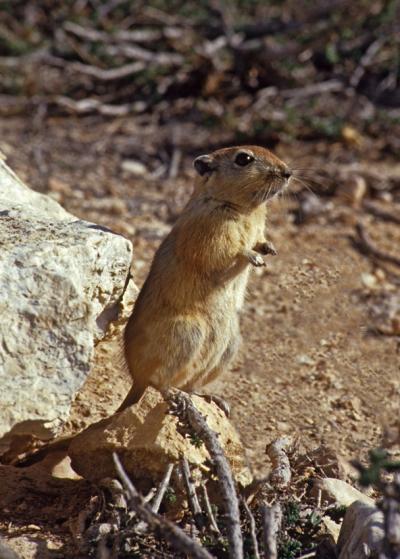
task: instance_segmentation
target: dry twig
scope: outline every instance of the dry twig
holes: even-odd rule
[[[92,77],[100,81],[112,81],[124,78],[138,73],[145,68],[145,64],[142,62],[133,62],[116,68],[104,69],[94,66],[77,62],[75,62],[68,65],[67,68],[72,70]]]
[[[221,533],[219,528],[215,519],[214,513],[213,513],[209,498],[206,484],[202,483],[201,488],[203,494],[203,498],[207,516],[208,516],[212,530],[216,533],[220,535]]]
[[[242,499],[242,503],[248,517],[250,526],[250,531],[255,559],[260,559],[259,549],[256,530],[256,523],[253,515],[248,504],[247,505],[246,499]]]
[[[201,531],[204,527],[204,518],[200,504],[197,495],[195,486],[191,477],[191,473],[190,471],[189,464],[186,458],[183,458],[181,462],[181,469],[186,488],[186,490],[190,508],[197,528]]]
[[[372,42],[362,57],[361,57],[359,65],[357,66],[350,79],[350,83],[351,87],[356,88],[359,84],[361,80],[365,73],[366,69],[371,63],[374,57],[383,45],[386,39],[386,38],[379,37],[379,38]]]
[[[173,523],[152,511],[150,507],[145,503],[126,473],[116,453],[113,453],[113,459],[119,477],[123,485],[129,496],[129,503],[140,519],[147,523],[151,530],[159,532],[175,549],[195,559],[213,559],[209,552],[192,539],[181,529]]]
[[[170,163],[170,165],[168,173],[168,178],[173,179],[175,179],[178,174],[179,168],[181,162],[182,156],[182,152],[183,151],[178,148],[174,148]]]
[[[382,503],[381,508],[384,514],[385,539],[384,540],[384,553],[380,559],[399,559],[400,555],[400,473],[395,473],[394,476],[393,481],[386,486]]]
[[[266,451],[272,463],[272,471],[270,477],[270,482],[279,489],[285,489],[290,484],[291,478],[291,473],[289,460],[286,452],[287,448],[291,446],[292,442],[288,437],[282,437],[268,445]]]
[[[279,95],[285,98],[300,97],[309,97],[315,95],[319,95],[323,93],[332,92],[342,91],[346,88],[340,80],[334,79],[317,83],[308,85],[303,87],[297,88],[286,89],[279,91]]]
[[[127,45],[123,45],[109,46],[105,48],[106,51],[109,55],[114,56],[122,55],[129,58],[149,63],[153,63],[162,66],[179,66],[183,64],[184,60],[182,56],[176,53],[164,52],[154,52],[132,44]]]
[[[97,112],[106,116],[123,116],[128,114],[133,108],[131,104],[114,105],[102,103],[102,102],[96,99],[84,99],[77,101],[63,96],[59,96],[54,100],[58,105],[72,112],[79,114],[85,114],[93,112]]]
[[[281,506],[277,503],[271,507],[264,505],[261,510],[263,519],[264,538],[265,559],[278,559],[278,548],[277,539],[283,516]]]
[[[220,443],[215,432],[210,429],[205,418],[197,409],[194,405],[189,395],[177,390],[170,390],[164,395],[172,406],[176,415],[183,421],[187,422],[193,430],[204,442],[212,460],[219,480],[225,509],[227,533],[229,544],[229,554],[232,559],[243,559],[243,543],[241,530],[239,504],[235,486],[231,470]]]
[[[363,206],[368,212],[377,217],[385,221],[388,221],[396,224],[400,224],[400,211],[398,207],[398,214],[388,212],[373,203],[369,201],[364,201]]]
[[[174,463],[169,463],[167,469],[158,489],[151,507],[153,512],[157,513],[159,509],[170,482],[171,477],[174,467]]]
[[[400,258],[390,254],[374,246],[369,237],[364,227],[361,223],[356,223],[356,230],[358,234],[359,239],[358,240],[361,247],[364,251],[370,254],[374,257],[380,259],[398,266],[400,266]]]

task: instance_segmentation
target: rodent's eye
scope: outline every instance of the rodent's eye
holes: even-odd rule
[[[238,165],[243,167],[248,165],[252,162],[254,161],[254,157],[251,155],[245,152],[241,152],[236,155],[234,162]]]

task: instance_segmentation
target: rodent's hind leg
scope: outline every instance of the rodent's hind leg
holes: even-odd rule
[[[253,248],[254,251],[260,254],[266,255],[270,254],[271,255],[277,255],[277,251],[274,245],[271,241],[266,241],[266,240],[261,242],[257,242],[255,246]]]

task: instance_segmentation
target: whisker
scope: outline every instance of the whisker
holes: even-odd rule
[[[306,184],[312,185],[316,187],[321,187],[325,189],[331,188],[335,183],[334,179],[330,180],[325,177],[323,178],[326,180],[323,180],[319,177],[311,177],[303,175],[295,175],[297,174],[293,175],[293,179],[302,179],[308,183]]]
[[[303,178],[316,181],[319,180],[329,180],[329,177],[321,173],[310,173],[302,171],[302,172],[295,171],[292,176],[299,176]]]
[[[294,175],[293,180],[296,180],[308,190],[311,194],[317,198],[318,198],[317,194],[313,191],[311,187],[301,178]]]
[[[293,171],[306,171],[319,172],[323,172],[320,167],[316,168],[312,167],[299,168],[301,167],[291,167],[289,168]]]
[[[272,184],[270,184],[266,193],[264,200],[268,199],[272,189]]]

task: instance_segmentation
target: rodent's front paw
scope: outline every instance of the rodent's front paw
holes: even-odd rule
[[[266,266],[266,264],[263,259],[262,256],[253,251],[246,253],[246,256],[250,263],[255,266],[258,267]]]
[[[263,242],[256,245],[256,246],[255,250],[261,254],[266,255],[270,254],[271,255],[277,255],[277,251],[275,247],[272,242],[268,241]]]

